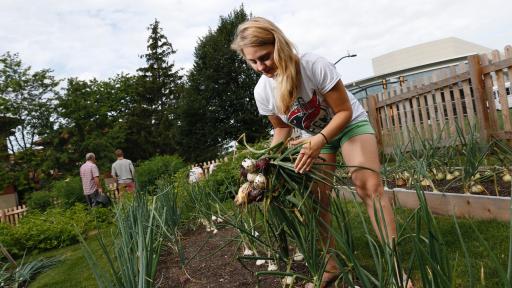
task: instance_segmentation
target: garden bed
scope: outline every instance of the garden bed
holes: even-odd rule
[[[156,280],[160,283],[160,287],[188,287],[192,288],[199,287],[221,287],[225,288],[236,287],[256,287],[258,281],[254,273],[258,271],[266,271],[267,265],[256,266],[254,261],[244,261],[244,265],[250,270],[245,269],[237,259],[241,254],[242,250],[236,241],[229,241],[235,238],[238,232],[230,228],[223,228],[218,230],[218,233],[214,234],[207,232],[202,228],[191,231],[189,231],[183,236],[182,243],[184,251],[184,256],[187,260],[193,257],[186,265],[184,269],[181,269],[179,264],[180,258],[174,251],[170,252],[163,251],[159,265]],[[260,277],[259,287],[281,287],[281,280],[277,277],[267,277]],[[293,270],[302,274],[307,274],[307,268],[303,263],[299,262],[292,265]],[[283,271],[287,268],[282,266],[279,271]]]
[[[483,220],[494,219],[502,221],[510,221],[510,197],[504,197],[484,195],[478,195],[459,193],[449,193],[424,191],[425,198],[432,213],[438,215],[454,215],[457,217],[465,217]],[[419,200],[416,191],[399,188],[385,189],[385,194],[390,198],[395,206],[412,209],[419,208]],[[341,197],[348,199],[354,199],[353,193],[353,189],[346,186],[342,186],[338,188]],[[356,195],[358,201],[359,199]]]

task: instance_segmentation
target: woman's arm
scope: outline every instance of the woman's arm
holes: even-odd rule
[[[305,144],[303,146],[294,166],[296,171],[302,173],[309,170],[319,155],[322,147],[329,141],[337,136],[352,119],[352,109],[350,101],[343,84],[340,79],[324,96],[327,103],[334,113],[333,117],[320,133],[308,139],[299,141]]]
[[[273,115],[269,115],[268,118],[270,122],[271,122],[274,129],[274,132],[273,137],[271,142],[271,146],[273,146],[281,142],[285,141],[291,136],[292,130],[291,126],[284,122],[279,116]]]

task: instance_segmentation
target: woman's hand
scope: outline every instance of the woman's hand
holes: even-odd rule
[[[326,144],[324,139],[322,135],[318,134],[314,136],[307,138],[303,138],[298,140],[290,141],[289,145],[292,146],[302,145],[302,149],[301,149],[297,158],[294,164],[294,168],[297,173],[302,173],[306,172],[310,170],[313,164],[317,159],[320,153],[322,147]]]

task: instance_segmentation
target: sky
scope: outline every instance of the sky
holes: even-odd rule
[[[155,19],[159,20],[164,33],[177,51],[170,59],[185,72],[192,67],[194,60],[193,52],[198,40],[218,25],[219,19],[242,5],[248,13],[270,19],[279,26],[297,47],[300,53],[311,52],[321,55],[334,62],[349,52],[358,56],[341,60],[336,66],[345,83],[373,76],[371,59],[391,51],[447,37],[457,37],[493,49],[503,50],[505,45],[512,45],[512,0],[489,0],[484,2],[475,0],[430,0],[426,1],[408,0],[309,0],[257,0],[253,1],[225,0],[152,0],[148,1],[116,0],[60,0],[0,0],[0,55],[7,52],[18,53],[21,60],[35,70],[49,68],[57,78],[77,77],[83,79],[107,79],[121,72],[133,74],[145,63],[138,56],[146,52],[147,28]]]

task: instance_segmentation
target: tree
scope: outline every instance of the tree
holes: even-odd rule
[[[52,101],[58,93],[56,89],[60,82],[51,75],[52,70],[48,69],[32,72],[30,66],[25,67],[17,54],[12,54],[8,52],[0,56],[0,95],[7,100],[2,102],[2,115],[9,116],[21,120],[20,124],[16,127],[16,133],[8,138],[9,150],[13,154],[20,150],[22,151],[33,148],[39,134],[43,133],[52,127],[53,105]]]
[[[55,79],[50,69],[44,69],[33,72],[30,66],[24,66],[18,55],[7,52],[0,56],[0,100],[0,117],[9,117],[18,121],[14,132],[6,139],[9,152],[15,156],[14,164],[9,164],[7,169],[12,173],[15,185],[22,199],[24,192],[34,189],[39,179],[37,175],[41,172],[41,163],[45,160],[36,148],[38,140],[49,131],[53,129],[54,114],[53,109],[54,105],[53,101],[58,94],[57,89],[60,81]]]
[[[237,139],[241,134],[245,133],[249,141],[253,142],[268,136],[268,129],[264,118],[259,116],[253,96],[253,90],[259,78],[258,74],[248,67],[244,59],[229,48],[237,27],[241,23],[247,20],[248,16],[242,7],[233,11],[226,17],[220,17],[220,22],[217,28],[209,31],[207,35],[200,39],[194,53],[195,59],[193,67],[188,76],[188,85],[184,98],[180,103],[180,112],[178,134],[180,153],[187,161],[202,161],[212,159],[222,152],[226,145],[230,142]]]
[[[146,66],[138,69],[137,89],[130,103],[130,113],[127,118],[127,141],[131,144],[127,152],[134,160],[147,159],[157,154],[173,154],[176,150],[175,138],[176,106],[182,91],[182,77],[174,67],[174,63],[168,60],[176,51],[163,32],[157,19],[148,27],[150,34],[148,38],[147,53],[139,57],[146,60]]]
[[[73,78],[68,78],[64,94],[58,97],[57,112],[59,121],[54,133],[45,137],[46,155],[48,169],[57,169],[77,172],[77,163],[83,162],[86,153],[95,152],[100,168],[107,169],[115,158],[113,153],[116,148],[126,148],[126,125],[124,120],[130,112],[126,108],[129,95],[135,86],[136,77],[122,74],[104,81],[99,81],[95,79],[86,81]]]

